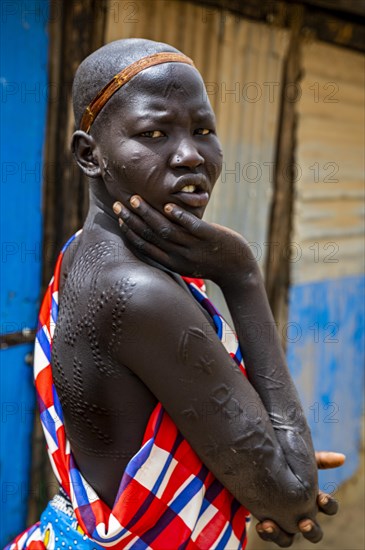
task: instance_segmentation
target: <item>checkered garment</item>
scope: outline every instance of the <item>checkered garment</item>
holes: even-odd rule
[[[112,510],[102,501],[77,468],[64,427],[62,409],[52,377],[51,360],[52,341],[58,314],[58,291],[62,258],[66,249],[80,231],[66,243],[59,256],[54,273],[41,307],[35,345],[34,372],[41,421],[46,439],[50,460],[57,479],[70,498],[79,524],[88,537],[105,548],[142,550],[146,549],[175,550],[243,549],[246,545],[246,523],[249,519],[248,512],[208,470],[179,431],[159,402],[154,410],[147,425],[141,448],[128,464],[124,472]],[[242,356],[236,336],[204,293],[204,282],[199,279],[184,278],[192,294],[213,318],[217,333],[227,351],[245,374]],[[38,550],[44,547],[37,537],[38,523],[16,538],[8,548],[12,550],[31,548]]]

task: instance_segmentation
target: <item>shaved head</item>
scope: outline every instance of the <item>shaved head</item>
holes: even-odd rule
[[[119,72],[134,62],[144,57],[155,53],[166,52],[170,52],[181,53],[177,49],[167,44],[144,39],[125,39],[112,42],[102,47],[94,52],[83,61],[78,68],[74,79],[72,91],[73,105],[76,127],[79,128],[82,116],[86,108],[102,88]]]

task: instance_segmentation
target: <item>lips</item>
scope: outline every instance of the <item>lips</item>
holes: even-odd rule
[[[174,197],[178,198],[183,203],[192,207],[203,207],[207,205],[209,201],[209,192],[208,194],[209,185],[206,177],[202,174],[185,174],[178,179],[175,188]]]

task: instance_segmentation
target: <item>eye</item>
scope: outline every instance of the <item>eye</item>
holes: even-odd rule
[[[199,128],[195,130],[194,133],[200,135],[208,135],[212,133],[213,133],[213,131],[209,129],[205,128]]]
[[[140,136],[144,137],[153,138],[157,138],[164,137],[165,135],[162,131],[156,130],[152,131],[147,131],[140,134]]]

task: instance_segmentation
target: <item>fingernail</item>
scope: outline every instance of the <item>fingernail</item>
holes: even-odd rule
[[[264,530],[264,532],[270,534],[274,532],[274,529],[271,527],[265,527]]]
[[[118,201],[113,204],[113,210],[115,214],[119,215],[122,210],[122,204]]]
[[[310,532],[312,529],[313,525],[310,523],[308,523],[301,526],[301,531],[308,532]]]
[[[121,227],[124,223],[122,219],[118,218],[118,222],[120,226]]]
[[[257,532],[259,533],[263,533],[264,531],[262,527],[257,527]]]
[[[326,505],[328,502],[329,501],[328,496],[324,495],[322,496],[321,496],[319,500],[320,500],[320,504],[322,505]]]
[[[169,213],[172,212],[173,208],[174,207],[170,204],[166,204],[164,208],[165,212]]]
[[[134,208],[138,208],[140,204],[140,200],[135,196],[134,196],[130,199],[130,203]]]

